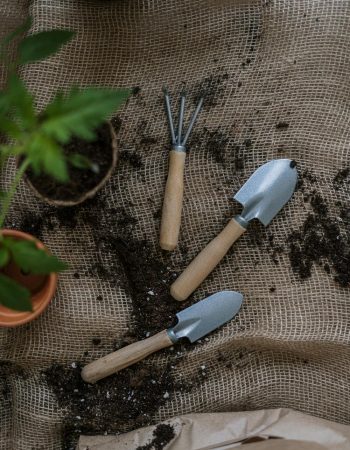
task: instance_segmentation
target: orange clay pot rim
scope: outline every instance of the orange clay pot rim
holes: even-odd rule
[[[54,295],[56,290],[58,277],[57,273],[52,273],[47,276],[48,277],[48,281],[43,289],[43,292],[45,289],[45,297],[36,310],[32,312],[18,312],[18,315],[23,317],[13,322],[8,322],[5,320],[1,319],[1,312],[0,315],[0,326],[9,327],[15,327],[29,322],[33,320],[41,314],[45,310],[52,299]],[[25,240],[34,240],[38,244],[39,248],[46,248],[42,242],[33,236],[27,233],[21,231],[9,229],[4,229],[0,231],[4,236],[15,237]]]

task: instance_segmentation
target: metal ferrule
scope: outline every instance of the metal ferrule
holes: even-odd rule
[[[249,221],[248,221],[243,217],[240,215],[238,215],[234,217],[234,220],[241,226],[246,229],[248,227],[249,223]]]
[[[168,336],[172,342],[173,344],[177,343],[179,339],[177,337],[172,328],[169,328],[168,330],[167,328],[167,332]]]
[[[172,148],[173,151],[182,152],[186,152],[186,147],[181,145],[173,145]]]

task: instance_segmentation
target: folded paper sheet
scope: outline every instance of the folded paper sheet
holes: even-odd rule
[[[273,409],[256,411],[206,414],[191,414],[174,418],[165,422],[174,429],[174,436],[172,440],[164,445],[164,450],[229,450],[244,446],[244,450],[350,450],[350,426],[343,425],[318,418],[288,409]],[[147,446],[152,440],[157,426],[151,426],[117,436],[81,436],[76,450],[135,450],[139,447]]]

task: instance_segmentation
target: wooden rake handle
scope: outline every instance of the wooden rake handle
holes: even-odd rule
[[[167,180],[163,204],[160,237],[160,245],[162,249],[170,251],[175,249],[177,245],[181,221],[184,184],[184,169],[186,154],[186,152],[170,150],[168,177]]]
[[[173,345],[173,343],[169,337],[166,330],[161,332],[142,341],[136,342],[91,363],[84,367],[81,374],[83,380],[89,383],[94,383],[99,380],[119,371],[143,359],[149,355],[161,349]]]
[[[225,255],[234,242],[247,230],[236,221],[237,220],[232,219],[216,238],[215,238],[201,251],[172,285],[170,289],[171,294],[177,301],[182,301],[188,298],[191,293],[195,290],[212,271]]]

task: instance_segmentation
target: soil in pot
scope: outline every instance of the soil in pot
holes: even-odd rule
[[[89,168],[87,169],[77,168],[70,164],[68,168],[70,182],[66,183],[61,183],[46,174],[36,175],[29,168],[26,173],[27,179],[41,197],[54,202],[59,201],[71,203],[78,203],[91,195],[87,195],[101,184],[108,175],[115,162],[115,152],[113,140],[113,132],[109,123],[104,123],[96,132],[96,139],[89,142],[74,137],[63,149],[66,156],[71,156],[75,154],[82,155],[88,159],[93,167],[99,168],[97,172]]]

